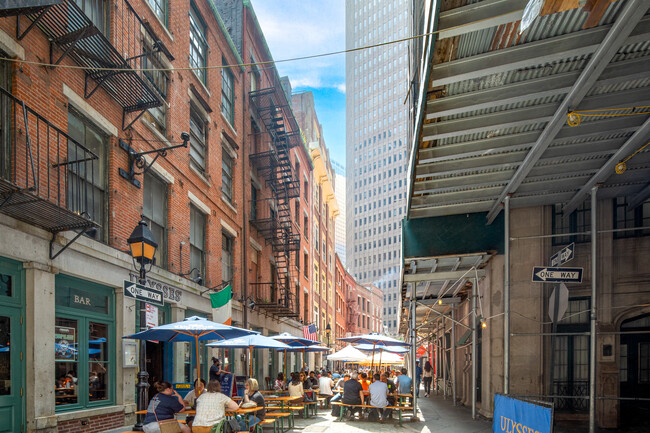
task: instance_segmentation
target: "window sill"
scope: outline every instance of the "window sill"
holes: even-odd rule
[[[222,193],[221,197],[221,201],[236,214],[238,213],[238,212],[235,206],[229,202],[223,193]]]
[[[228,127],[231,133],[236,137],[238,137],[238,135],[232,124],[230,122],[223,114],[220,110],[221,119],[222,118],[225,123]]]
[[[201,79],[195,71],[196,70],[192,69],[192,73],[201,87],[206,93],[209,99],[210,95],[211,97],[211,94],[206,85]]]
[[[196,168],[192,162],[190,162],[190,169],[209,187],[211,187],[211,184],[207,177]]]
[[[140,121],[140,122],[146,126],[156,137],[156,138],[164,143],[168,146],[172,146],[168,139],[149,122],[141,116]]]

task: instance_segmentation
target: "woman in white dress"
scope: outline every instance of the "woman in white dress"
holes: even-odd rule
[[[208,384],[205,390],[196,400],[196,414],[193,422],[192,429],[192,433],[209,433],[212,427],[222,421],[225,417],[226,412],[235,412],[239,407],[239,405],[221,392],[220,382],[211,380]]]

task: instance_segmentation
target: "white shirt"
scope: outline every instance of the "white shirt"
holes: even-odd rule
[[[293,384],[293,382],[289,382],[288,390],[290,398],[291,397],[303,397],[304,395],[304,391],[303,387],[302,382],[300,382],[296,385]]]
[[[388,388],[387,384],[381,381],[376,381],[369,385],[370,399],[370,405],[374,407],[381,408],[388,406],[387,396],[388,392]]]
[[[332,388],[334,384],[333,380],[329,377],[325,376],[321,376],[319,380],[319,394],[328,395],[333,395]]]
[[[204,391],[197,399],[197,404],[196,413],[193,424],[195,426],[210,427],[218,423],[225,418],[225,407],[231,400],[230,398],[220,392],[210,393]]]

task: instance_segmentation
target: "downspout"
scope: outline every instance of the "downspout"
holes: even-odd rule
[[[509,394],[509,379],[510,357],[510,352],[509,348],[510,344],[510,195],[507,195],[504,200],[504,243],[505,247],[504,252],[505,257],[504,272],[504,332],[503,336],[504,340],[504,361],[503,365],[504,369],[503,390],[503,394]]]
[[[597,284],[597,255],[598,251],[597,246],[597,194],[598,186],[593,186],[591,190],[591,312],[590,347],[589,402],[589,433],[595,433],[595,427],[596,371],[596,363],[597,341],[596,335],[597,303],[597,294],[596,290]]]
[[[242,173],[242,216],[243,220],[242,227],[242,296],[243,328],[248,329],[247,290],[247,245],[248,231],[247,210],[246,206],[247,202],[246,197],[246,168],[248,165],[248,160],[249,143],[246,143],[246,138],[249,135],[245,133],[246,127],[246,114],[248,111],[248,101],[246,97],[246,72],[244,72],[242,91],[242,103],[243,107],[242,122],[243,140],[242,165],[241,169]],[[243,17],[242,34],[242,56],[246,55],[245,44],[246,39],[245,35],[247,22],[246,17],[247,15],[246,8],[242,6]],[[253,362],[249,358],[248,363]]]

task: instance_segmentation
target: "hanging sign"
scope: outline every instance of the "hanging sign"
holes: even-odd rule
[[[532,282],[553,282],[576,283],[582,283],[583,268],[573,268],[551,267],[534,267],[532,278]]]
[[[164,301],[163,292],[152,288],[148,288],[140,284],[124,280],[124,296],[161,306],[164,306]]]
[[[145,306],[146,325],[147,329],[149,329],[158,326],[158,307],[155,306],[148,303],[146,303]]]
[[[551,433],[552,427],[552,408],[512,398],[499,394],[495,394],[494,404],[493,425],[493,433]]]

